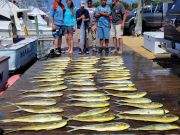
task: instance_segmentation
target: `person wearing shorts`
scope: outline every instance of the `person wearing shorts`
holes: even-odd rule
[[[68,47],[68,52],[69,54],[73,54],[73,45],[74,47],[73,33],[75,32],[76,24],[76,10],[75,8],[72,0],[66,0],[66,4],[67,4],[66,10],[64,14],[64,19],[65,31],[65,35]]]
[[[63,16],[65,9],[64,5],[61,2],[61,0],[55,0],[52,6],[51,5],[50,14],[50,20],[52,27],[52,32],[54,40],[54,48],[56,49],[51,49],[50,53],[55,53],[55,51],[59,51],[57,52],[61,54],[61,46],[62,42],[63,30],[64,20]]]
[[[114,48],[113,52],[118,52],[116,53],[121,54],[123,50],[123,32],[125,20],[126,18],[125,13],[125,9],[123,5],[121,4],[119,0],[113,0],[112,16],[112,22],[111,33],[111,37],[113,37],[113,41],[115,49]]]
[[[98,37],[100,41],[100,44],[99,53],[102,53],[103,49],[103,46],[105,40],[105,52],[108,53],[109,53],[109,47],[108,49],[109,44],[110,32],[110,17],[111,11],[110,6],[109,6],[105,3],[107,3],[107,0],[101,0],[101,5],[96,8],[96,15],[95,15],[98,20]]]

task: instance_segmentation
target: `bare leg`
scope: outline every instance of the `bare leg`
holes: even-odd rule
[[[58,46],[57,44],[56,48],[61,48],[62,42],[62,37],[58,39]]]
[[[54,42],[54,48],[58,48],[59,44],[59,39],[55,39]]]
[[[123,51],[123,38],[119,38],[118,41],[119,41],[119,45],[120,51]]]
[[[115,49],[116,51],[117,49],[117,38],[115,37],[113,37],[113,41]]]
[[[74,41],[73,40],[73,33],[69,33],[70,46],[70,50],[69,53],[72,54],[73,52]]]
[[[66,41],[68,46],[68,54],[70,50],[70,49],[69,36],[67,33],[65,36],[66,37]]]
[[[104,47],[103,46],[104,40],[102,39],[100,39],[100,48]]]
[[[107,49],[109,45],[109,39],[105,39],[105,45]]]

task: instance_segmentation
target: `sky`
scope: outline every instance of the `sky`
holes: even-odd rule
[[[73,0],[74,3],[76,7],[79,7],[80,3],[79,5],[80,1],[81,0]],[[137,2],[137,0],[122,0],[122,1],[130,3],[133,2]],[[66,0],[62,0],[63,3],[66,3]],[[50,2],[51,3],[55,0],[49,0]],[[113,0],[108,0],[106,1],[111,2]],[[92,0],[95,1],[99,1],[97,0]],[[52,4],[50,4],[50,5],[51,5]]]

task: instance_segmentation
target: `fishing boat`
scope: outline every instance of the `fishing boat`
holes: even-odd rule
[[[28,13],[32,12],[30,11],[32,10],[24,8],[20,8],[13,3],[9,2],[10,1],[4,0],[2,0],[0,4],[0,15],[2,19],[0,20],[0,24],[2,24],[0,28],[0,36],[6,36],[10,37],[12,34],[11,35],[12,24],[10,19],[12,15],[13,17],[14,15],[15,25],[16,26],[18,35],[29,36],[35,36],[39,35],[46,36],[51,36],[51,28],[46,25],[41,25],[39,26],[33,23],[32,22],[28,17]],[[39,21],[42,22],[42,19]],[[38,23],[38,18],[37,21]],[[4,3],[2,2],[4,1]]]
[[[0,55],[5,56],[10,58],[9,61],[9,68],[6,69],[10,69],[8,70],[13,71],[17,70],[22,67],[29,63],[35,58],[36,58],[37,52],[36,50],[37,46],[37,38],[25,38],[20,40],[20,41],[13,43],[13,39],[11,38],[1,38],[0,47]]]

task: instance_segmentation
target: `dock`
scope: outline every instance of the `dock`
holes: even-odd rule
[[[121,57],[124,59],[125,65],[130,71],[131,75],[131,79],[139,91],[143,91],[148,93],[146,97],[156,102],[162,103],[164,106],[163,108],[170,110],[170,114],[174,114],[180,117],[180,96],[179,98],[180,92],[180,79],[175,75],[168,69],[164,69],[155,62],[149,60],[153,55],[147,54],[148,59],[143,56],[139,55],[138,53],[126,46],[125,45],[124,53]],[[11,117],[17,117],[29,114],[24,112],[10,113],[17,108],[13,106],[7,106],[6,102],[17,102],[23,100],[19,98],[22,93],[18,90],[30,90],[36,87],[39,83],[30,83],[30,77],[37,76],[39,71],[43,71],[44,66],[43,65],[44,61],[37,61],[31,68],[22,75],[21,79],[10,88],[0,97],[0,101],[1,105],[0,112],[4,112],[4,116],[0,118],[5,119]],[[121,135],[125,134],[132,135],[145,135],[154,134],[158,135],[167,134],[179,134],[180,130],[164,131],[158,132],[160,131],[131,131],[109,132],[99,132],[84,130],[80,130],[73,132],[68,133],[67,131],[71,129],[69,128],[65,127],[63,128],[50,131],[39,131],[35,132],[31,131],[22,131],[10,133],[10,135],[33,135],[31,134],[40,135],[63,135],[86,134],[92,134],[90,135],[99,134],[116,134]],[[67,95],[73,92],[65,91],[63,97],[57,98],[57,106],[61,107],[66,111],[61,114],[68,116],[75,115],[87,110],[88,109],[76,107],[69,107],[66,105],[74,102],[70,101],[67,101]],[[114,97],[111,97],[110,104],[110,112],[114,113],[118,110],[119,111],[132,109],[134,108],[123,106],[117,106],[113,103]],[[0,128],[4,129],[13,128],[26,125],[26,123],[8,123],[2,124],[1,122]],[[120,120],[121,122],[125,122],[129,124],[133,127],[135,127],[154,123],[146,122],[140,122],[129,120]],[[67,125],[76,126],[85,125],[93,123],[90,123],[73,121],[69,121]],[[94,79],[98,86],[101,86],[98,82],[98,76]],[[180,125],[179,119],[175,124]],[[74,58],[79,58],[76,54]],[[68,86],[68,82],[64,83]],[[61,57],[67,56],[66,54]]]

